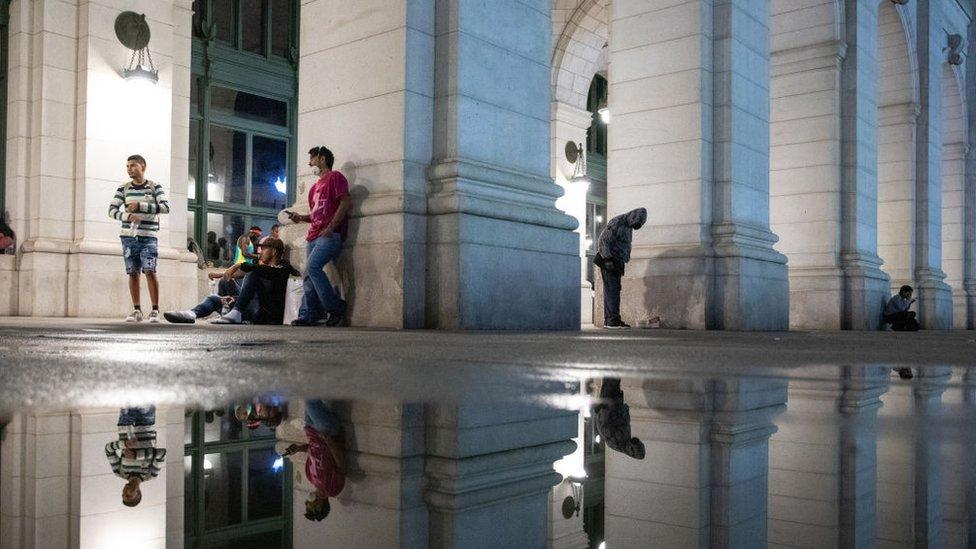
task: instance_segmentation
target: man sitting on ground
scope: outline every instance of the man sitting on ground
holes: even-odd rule
[[[900,288],[899,293],[891,298],[885,307],[883,319],[884,322],[891,325],[891,329],[895,331],[917,331],[921,328],[916,318],[916,313],[909,310],[911,306],[916,300],[912,299],[913,289],[911,286],[905,285]]]
[[[229,280],[237,276],[239,272],[245,273],[239,294],[230,311],[213,322],[217,324],[240,324],[246,321],[255,324],[283,324],[287,283],[290,276],[301,276],[284,258],[284,243],[278,239],[269,239],[259,246],[260,258],[257,264],[237,263],[222,274],[223,280]],[[216,310],[217,304],[211,295],[194,310],[168,312],[164,315],[168,321],[176,323],[193,323],[199,317],[198,313],[204,312],[208,315]]]
[[[211,280],[218,279],[217,293],[206,297],[200,304],[187,311],[166,311],[163,315],[169,323],[194,323],[196,319],[204,319],[214,313],[223,314],[229,311],[236,300],[240,290],[240,279],[244,278],[244,273],[236,268],[231,277],[225,277],[226,272],[213,272],[208,275]]]

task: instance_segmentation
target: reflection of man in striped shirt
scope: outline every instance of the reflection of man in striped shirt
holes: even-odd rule
[[[165,460],[166,448],[156,448],[155,411],[154,406],[121,409],[118,422],[119,438],[108,443],[105,448],[106,456],[114,474],[128,481],[122,492],[122,500],[124,505],[131,507],[138,505],[142,499],[140,484],[159,475],[160,465]]]

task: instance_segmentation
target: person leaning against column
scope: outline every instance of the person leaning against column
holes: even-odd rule
[[[616,329],[631,328],[620,318],[620,304],[621,282],[626,263],[630,260],[632,245],[632,231],[641,228],[647,219],[647,211],[643,208],[638,208],[623,215],[617,216],[610,220],[598,239],[598,252],[593,262],[600,268],[603,282],[604,304],[604,327],[608,329]]]
[[[130,322],[140,322],[143,318],[140,302],[140,272],[145,274],[152,304],[152,309],[147,320],[152,323],[159,322],[159,288],[156,274],[158,254],[157,240],[156,236],[159,230],[159,214],[166,214],[170,212],[170,207],[161,185],[145,178],[146,160],[140,155],[132,155],[127,158],[126,171],[131,180],[118,188],[109,206],[108,215],[112,218],[122,222],[121,237],[124,262],[129,279],[128,284],[134,309],[125,321]]]
[[[309,152],[309,164],[320,177],[307,194],[310,212],[307,216],[289,211],[289,218],[293,223],[306,222],[310,224],[306,237],[307,243],[307,267],[304,282],[304,296],[298,317],[291,324],[295,326],[306,326],[317,325],[322,318],[327,315],[325,325],[336,326],[341,324],[346,313],[347,304],[337,293],[324,271],[325,265],[336,260],[341,252],[348,228],[348,214],[351,204],[347,179],[340,172],[333,170],[334,155],[327,147],[313,147]]]

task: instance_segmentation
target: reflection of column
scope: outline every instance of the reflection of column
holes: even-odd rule
[[[897,384],[882,398],[884,405],[879,416],[885,420],[885,428],[878,431],[878,506],[877,539],[884,544],[907,546],[939,546],[942,539],[942,508],[941,481],[943,465],[939,459],[943,435],[940,422],[942,397],[951,373],[949,367],[918,368],[915,381]]]
[[[876,455],[875,420],[881,404],[879,397],[887,390],[889,370],[884,367],[860,368],[844,367],[838,372],[831,368],[823,377],[812,371],[804,379],[790,381],[789,408],[777,423],[779,430],[770,439],[770,498],[769,543],[821,548],[836,547],[863,547],[871,544],[874,535],[876,484]]]
[[[562,479],[553,470],[553,462],[573,451],[575,444],[570,440],[578,435],[578,413],[520,404],[497,406],[463,404],[459,405],[428,405],[426,411],[426,498],[430,514],[430,547],[482,547],[491,539],[490,545],[500,547],[543,547],[547,544],[549,495],[551,487]]]
[[[638,461],[613,451],[607,450],[606,499],[606,538],[608,547],[638,547],[653,539],[668,547],[716,546],[763,545],[766,539],[768,438],[776,430],[771,418],[783,409],[787,397],[785,381],[766,379],[734,379],[730,380],[650,380],[623,387],[626,402],[630,405],[632,434],[643,441],[646,449],[646,459]]]
[[[967,547],[967,540],[971,539],[969,528],[971,514],[975,512],[970,505],[974,483],[974,468],[969,465],[975,451],[973,430],[970,426],[973,417],[976,392],[976,373],[967,368],[953,368],[953,384],[962,383],[960,387],[953,386],[943,395],[943,403],[946,409],[945,434],[942,443],[941,461],[944,472],[942,486],[943,525],[945,533],[944,540],[947,547]]]
[[[327,547],[378,547],[427,548],[427,519],[422,492],[423,470],[423,410],[421,405],[359,400],[336,406],[336,411],[343,420],[346,441],[347,481],[340,497],[331,499],[331,513],[325,520],[326,524],[304,520],[305,503],[315,489],[305,478],[305,453],[299,453],[293,458],[293,546],[297,549]],[[278,442],[276,450],[280,452],[291,443],[305,443],[303,402],[295,400],[289,404],[290,420],[277,429]]]
[[[15,415],[2,446],[0,483],[3,487],[0,508],[0,535],[4,547],[34,547],[55,548],[80,547],[96,549],[114,547],[123,539],[134,545],[181,546],[183,539],[183,409],[156,409],[157,446],[172,449],[158,477],[142,484],[142,501],[134,508],[122,506],[121,495],[124,481],[112,472],[104,451],[106,442],[117,439],[119,410],[115,408],[68,413]]]

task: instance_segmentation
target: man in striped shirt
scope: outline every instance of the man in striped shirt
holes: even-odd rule
[[[128,481],[122,491],[122,501],[124,505],[131,507],[138,505],[142,498],[140,483],[157,477],[166,454],[166,448],[156,448],[155,411],[154,406],[121,409],[118,424],[118,439],[108,443],[105,448],[106,456],[114,474]]]
[[[109,216],[122,222],[121,235],[124,261],[129,280],[129,289],[133,304],[133,311],[126,320],[130,322],[140,322],[143,318],[140,302],[140,272],[145,273],[152,305],[148,320],[153,323],[159,322],[158,299],[159,291],[156,270],[158,255],[156,236],[159,230],[159,215],[170,213],[170,207],[161,185],[145,178],[146,161],[140,154],[127,157],[127,171],[131,180],[118,188],[109,206]]]

